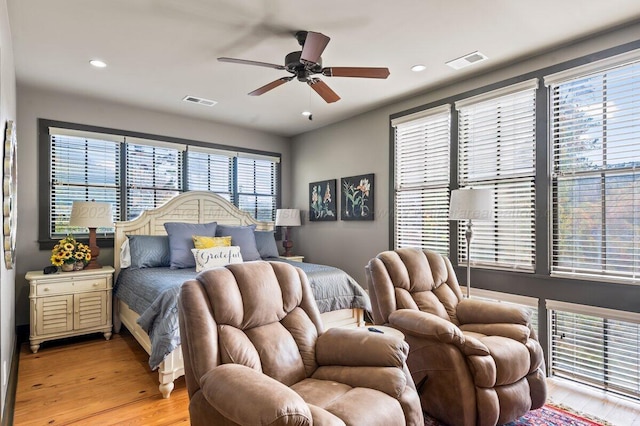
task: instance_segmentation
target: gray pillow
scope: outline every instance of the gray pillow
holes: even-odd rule
[[[131,261],[130,268],[140,268],[163,267],[170,266],[170,259],[169,240],[167,236],[133,235],[128,236]]]
[[[261,258],[257,248],[254,232],[256,225],[240,226],[218,225],[216,229],[216,236],[232,236],[232,246],[239,246],[243,260],[245,261],[260,260]]]
[[[262,259],[278,257],[279,254],[275,238],[274,231],[255,231],[254,234],[258,251]]]
[[[215,236],[217,223],[213,222],[204,224],[196,224],[176,222],[168,222],[163,225],[168,234],[170,253],[170,269],[195,268],[195,260],[193,255],[191,249],[195,248],[192,237],[193,235],[208,236]]]

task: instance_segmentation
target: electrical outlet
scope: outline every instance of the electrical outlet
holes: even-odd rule
[[[4,388],[7,384],[8,377],[7,376],[7,362],[5,359],[2,364],[2,385]]]

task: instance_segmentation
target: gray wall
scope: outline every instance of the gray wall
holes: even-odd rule
[[[373,222],[312,222],[294,230],[295,252],[314,262],[338,266],[344,269],[365,287],[364,268],[368,260],[380,252],[390,248],[389,234],[390,148],[389,116],[400,112],[534,71],[637,40],[640,32],[640,23],[623,29],[609,32],[590,39],[582,40],[516,64],[501,66],[479,77],[465,80],[463,71],[458,82],[398,102],[321,129],[294,137],[292,147],[292,179],[294,183],[291,207],[308,210],[308,184],[313,181],[337,178],[338,184],[341,177],[367,173],[375,173],[375,205],[376,217]],[[516,285],[516,292],[533,294],[529,276],[525,285]],[[492,288],[492,277],[483,274],[476,282],[486,277],[483,285],[487,288]],[[506,284],[500,284],[495,290],[509,291],[510,287]],[[571,289],[561,291],[563,298],[570,297]],[[553,291],[553,283],[546,286]],[[601,298],[601,303],[612,303]],[[640,309],[640,304],[635,303],[635,309]],[[626,286],[627,292],[634,286]]]
[[[38,173],[47,171],[39,171],[34,167],[38,164],[37,119],[42,118],[193,140],[282,153],[282,203],[286,206],[290,201],[289,196],[291,192],[289,139],[228,125],[178,116],[86,98],[64,94],[18,84],[18,134],[21,141],[19,167],[19,187],[18,192],[20,197],[17,251],[20,260],[16,273],[16,325],[29,324],[28,283],[23,277],[28,270],[40,270],[49,263],[50,251],[39,250],[38,240],[38,192],[48,190],[38,187]],[[100,264],[113,265],[113,249],[101,249]]]
[[[9,371],[12,361],[13,349],[15,345],[15,331],[14,307],[15,295],[14,291],[15,285],[15,269],[5,269],[3,244],[0,250],[1,265],[0,270],[0,378],[1,390],[0,395],[1,417],[4,418],[5,401],[7,394],[7,384]],[[4,144],[4,135],[7,119],[17,122],[16,115],[16,85],[12,41],[9,24],[6,0],[0,0],[0,127],[2,131],[2,148]],[[4,200],[3,188],[0,187],[0,198]],[[18,153],[23,145],[18,139]],[[2,221],[2,230],[4,227],[4,215]]]

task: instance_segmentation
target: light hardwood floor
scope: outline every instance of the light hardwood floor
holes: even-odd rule
[[[32,354],[27,344],[23,344],[20,352],[18,380],[14,418],[14,425],[166,425],[189,424],[188,411],[188,399],[184,378],[177,379],[170,399],[162,399],[159,393],[156,372],[151,372],[147,362],[149,357],[128,332],[124,331],[121,335],[115,334],[110,341],[106,341],[99,335],[45,343],[37,354]],[[549,400],[567,406],[575,410],[597,416],[615,425],[626,426],[640,426],[640,404],[563,380],[549,379]]]

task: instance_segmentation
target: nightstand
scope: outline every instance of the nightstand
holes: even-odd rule
[[[37,352],[42,342],[61,338],[98,332],[102,332],[107,340],[112,336],[112,285],[114,268],[110,266],[105,266],[101,268],[71,272],[61,272],[50,274],[45,274],[41,271],[28,271],[25,277],[30,282],[30,347],[33,353]]]
[[[296,255],[292,255],[294,256],[279,256],[279,258],[280,258],[292,261],[300,262],[304,262],[304,256]]]

